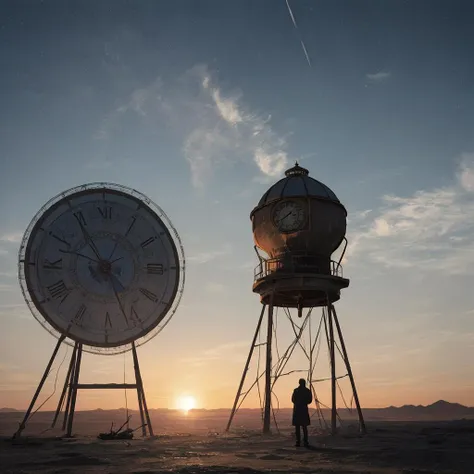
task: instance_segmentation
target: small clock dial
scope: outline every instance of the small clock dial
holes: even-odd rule
[[[81,191],[68,195],[56,202],[40,216],[30,233],[22,262],[27,290],[34,304],[48,323],[58,331],[74,340],[93,346],[112,347],[123,345],[142,337],[149,332],[165,317],[175,298],[180,281],[180,258],[174,241],[165,223],[143,200],[117,189],[97,188]]]
[[[305,209],[301,203],[294,201],[283,201],[276,205],[273,211],[273,220],[276,227],[282,232],[293,232],[301,229],[306,221],[306,214]]]

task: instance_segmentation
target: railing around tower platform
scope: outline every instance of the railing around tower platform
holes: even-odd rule
[[[324,259],[310,255],[292,255],[285,254],[271,259],[264,259],[260,256],[261,261],[254,271],[254,279],[258,280],[274,273],[303,274],[316,274],[332,276],[343,278],[343,269],[341,264],[335,261]]]

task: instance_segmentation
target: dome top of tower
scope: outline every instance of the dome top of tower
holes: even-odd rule
[[[294,167],[288,169],[285,173],[286,177],[280,180],[271,187],[268,190],[262,197],[257,207],[262,206],[276,199],[288,197],[309,196],[329,200],[335,202],[340,203],[339,199],[331,189],[322,183],[309,176],[309,171],[301,166],[296,162]]]

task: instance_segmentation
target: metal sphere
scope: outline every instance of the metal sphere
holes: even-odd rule
[[[267,191],[252,212],[251,217],[255,244],[272,258],[276,258],[288,254],[306,256],[306,265],[318,265],[322,273],[327,273],[329,269],[329,263],[332,253],[339,247],[345,236],[347,211],[332,190],[322,183],[310,177],[308,171],[297,164],[285,172],[286,177],[280,180]]]

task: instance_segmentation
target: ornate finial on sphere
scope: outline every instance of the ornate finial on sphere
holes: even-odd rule
[[[299,166],[298,162],[296,160],[295,165],[295,166],[285,171],[285,176],[289,177],[294,176],[306,176],[310,175],[308,170],[304,168]]]

